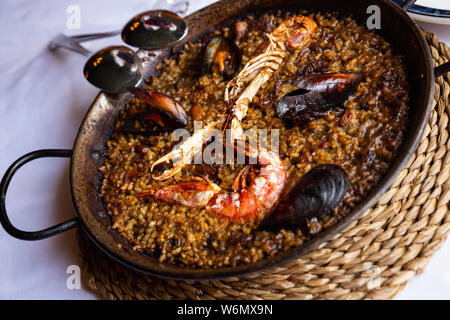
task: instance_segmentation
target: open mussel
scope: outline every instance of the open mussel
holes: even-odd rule
[[[209,40],[205,48],[204,53],[202,67],[202,75],[211,72],[215,67],[217,72],[225,78],[232,78],[239,68],[241,61],[241,55],[239,49],[231,39],[218,35],[220,36],[215,36]]]
[[[164,132],[168,132],[178,128],[186,126],[188,118],[184,108],[174,99],[164,94],[152,90],[139,88],[129,88],[129,91],[148,105],[149,109],[134,115],[127,119],[122,128],[122,132],[127,133],[147,135],[156,135]]]
[[[358,73],[332,73],[328,74],[315,74],[302,77],[292,83],[299,88],[283,96],[276,105],[276,110],[277,116],[285,122],[288,126],[298,123],[313,121],[322,117],[336,106],[341,105],[356,89],[359,84],[363,79],[363,75]]]
[[[188,117],[185,110],[181,104],[174,99],[167,95],[148,89],[138,88],[129,88],[129,91],[144,102],[155,109],[165,113],[168,116],[181,125],[185,126],[187,123]]]
[[[175,130],[175,129],[180,128],[180,124],[176,122],[172,119],[163,113],[158,111],[145,111],[138,113],[131,116],[127,119],[121,129],[122,133],[137,134],[147,136],[154,136],[158,135]]]
[[[344,169],[338,166],[329,164],[315,166],[303,176],[288,193],[283,196],[277,206],[262,221],[259,226],[259,229],[264,230],[277,231],[281,229],[288,229],[293,230],[300,228],[304,234],[309,235],[318,232],[318,229],[310,227],[312,223],[316,223],[320,220],[331,214],[334,209],[341,203],[347,191],[349,183],[348,176]]]

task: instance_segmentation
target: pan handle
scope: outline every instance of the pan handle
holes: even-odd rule
[[[441,76],[449,72],[450,72],[450,61],[447,62],[442,64],[442,65],[435,67],[434,71],[435,75],[436,78]]]
[[[61,157],[70,158],[72,155],[72,150],[62,149],[44,149],[40,150],[34,151],[23,156],[14,162],[7,170],[2,179],[0,185],[0,222],[7,233],[16,238],[23,240],[39,240],[47,238],[75,227],[78,225],[78,219],[75,218],[45,229],[31,232],[19,230],[12,225],[7,215],[5,201],[7,190],[10,182],[15,173],[25,164],[33,160],[44,157]]]

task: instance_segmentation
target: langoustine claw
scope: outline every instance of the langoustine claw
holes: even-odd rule
[[[216,122],[212,122],[202,129],[197,131],[191,136],[184,141],[177,147],[172,151],[154,162],[151,168],[152,173],[156,167],[163,163],[173,163],[172,167],[163,171],[163,173],[156,175],[153,174],[152,177],[156,180],[164,180],[169,178],[181,171],[183,167],[191,162],[194,155],[201,147],[210,136],[217,124]]]

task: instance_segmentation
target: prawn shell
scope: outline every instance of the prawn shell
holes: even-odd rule
[[[344,103],[350,95],[354,93],[358,85],[363,79],[363,75],[358,73],[331,73],[327,74],[315,74],[302,77],[292,83],[299,88],[288,93],[281,98],[276,105],[276,114],[281,119],[289,126],[297,123],[313,121],[322,117],[335,107]]]
[[[309,221],[313,219],[319,220],[331,215],[333,211],[342,201],[347,191],[349,183],[348,176],[344,169],[338,166],[330,164],[325,164],[314,167],[304,175],[288,193],[283,196],[277,206],[263,219],[258,228],[262,230],[277,231],[281,229],[294,230],[301,228],[304,233],[309,234],[307,226]]]

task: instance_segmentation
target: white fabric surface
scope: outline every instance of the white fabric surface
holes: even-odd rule
[[[47,0],[35,1],[2,0],[0,4],[0,19],[3,30],[0,36],[0,149],[0,176],[4,173],[8,166],[21,155],[34,150],[44,148],[71,148],[83,116],[98,91],[84,80],[82,70],[85,60],[83,56],[63,51],[51,54],[46,47],[50,39],[57,33],[76,34],[120,29],[125,22],[136,13],[152,8],[157,0],[103,1],[72,0],[56,1]],[[68,290],[66,286],[67,277],[66,270],[69,265],[79,265],[80,261],[78,256],[74,230],[45,240],[30,242],[14,239],[0,229],[0,299],[94,299],[98,297],[83,284],[81,289]],[[20,170],[12,181],[7,198],[7,208],[12,222],[20,228],[27,230],[37,230],[74,217],[68,182],[69,159],[47,159],[32,161]],[[448,240],[441,250],[434,256],[425,273],[414,278],[398,297],[403,299],[418,298],[422,299],[435,298],[450,299],[450,244]],[[67,30],[67,7],[73,3],[81,8],[81,30]],[[426,29],[435,32],[440,40],[450,43],[450,28],[441,26],[425,25]],[[87,43],[87,47],[93,51],[108,45],[120,43],[119,36],[109,39]],[[210,0],[196,1],[190,3],[189,13],[194,11],[211,2]]]

